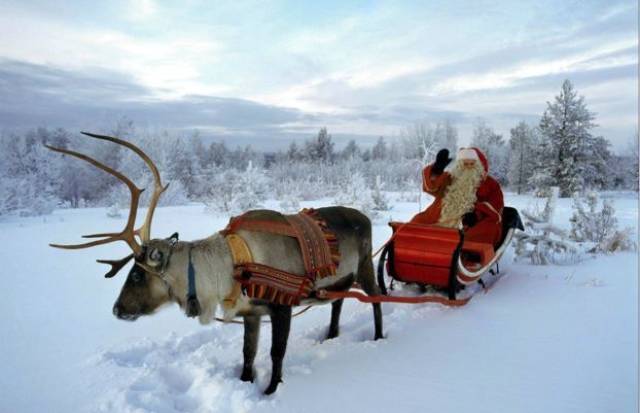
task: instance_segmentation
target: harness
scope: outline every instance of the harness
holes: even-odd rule
[[[233,275],[235,280],[233,291],[223,300],[223,305],[227,308],[233,307],[242,292],[250,298],[264,300],[273,304],[288,305],[298,305],[302,299],[310,296],[317,279],[335,275],[340,258],[337,239],[326,223],[314,209],[304,209],[296,215],[279,215],[277,219],[267,219],[256,213],[250,212],[231,219],[227,227],[221,233],[226,239],[232,254],[234,269]],[[304,265],[304,274],[293,274],[268,265],[255,262],[246,241],[236,232],[240,230],[257,231],[291,237],[297,240]]]

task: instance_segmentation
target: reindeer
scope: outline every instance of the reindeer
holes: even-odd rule
[[[275,392],[282,378],[282,364],[286,349],[293,307],[273,304],[241,295],[234,300],[229,299],[237,285],[233,277],[232,252],[223,235],[216,233],[204,239],[193,241],[180,241],[177,232],[165,239],[151,239],[150,232],[153,215],[159,199],[168,186],[163,186],[158,169],[150,158],[138,147],[119,138],[82,132],[86,136],[115,143],[134,151],[146,164],[154,177],[154,188],[145,220],[139,228],[134,228],[142,190],[125,176],[91,157],[71,150],[46,145],[49,149],[81,159],[114,176],[129,188],[131,195],[131,205],[125,228],[118,233],[102,233],[83,236],[97,239],[86,243],[70,245],[50,244],[55,248],[72,249],[86,248],[124,240],[133,252],[120,260],[96,260],[111,266],[105,277],[112,278],[133,258],[133,264],[113,308],[113,314],[119,319],[133,321],[144,315],[151,315],[167,303],[177,303],[189,317],[197,317],[204,325],[215,319],[217,309],[221,306],[226,322],[238,316],[243,318],[244,332],[242,381],[254,381],[253,365],[256,353],[262,316],[269,315],[272,327],[272,343],[271,348],[272,370],[270,382],[264,393],[271,394]],[[371,223],[367,217],[355,209],[337,206],[317,209],[318,213],[338,238],[341,260],[335,276],[319,279],[313,290],[347,290],[357,281],[365,292],[371,295],[380,293],[375,281],[371,253]],[[296,274],[305,274],[299,245],[292,237],[262,232],[241,230],[237,233],[244,238],[256,262]],[[327,340],[339,335],[339,321],[343,299],[333,301]],[[375,333],[374,340],[382,338],[382,315],[379,302],[373,305]],[[283,216],[277,211],[262,210],[249,213],[260,215],[262,219],[278,219]],[[299,304],[304,305],[322,304],[329,301],[314,298],[313,291],[311,296]],[[190,271],[196,282],[189,283]],[[193,300],[197,290],[197,300]]]

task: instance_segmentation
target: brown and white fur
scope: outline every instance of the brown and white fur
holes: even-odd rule
[[[177,241],[177,237],[150,240],[144,246],[144,254],[136,259],[113,309],[114,315],[123,320],[136,320],[139,316],[151,314],[164,304],[175,302],[186,311],[188,253],[191,248],[192,262],[196,272],[196,290],[200,308],[199,321],[206,324],[214,320],[216,311],[231,291],[234,283],[232,276],[233,264],[229,247],[223,235],[217,233],[205,239],[189,242]],[[318,213],[338,238],[341,260],[336,275],[318,281],[315,287],[330,290],[346,290],[356,281],[370,295],[379,294],[379,289],[375,281],[371,252],[371,224],[368,218],[357,210],[344,207],[317,208]],[[254,382],[253,364],[257,349],[261,315],[270,315],[272,327],[272,377],[265,393],[270,394],[274,392],[281,381],[283,360],[289,333],[292,310],[289,306],[275,305],[241,296],[233,307],[224,309],[224,318],[228,320],[240,315],[244,320],[243,370],[241,380]],[[297,241],[290,237],[260,232],[238,231],[249,246],[255,262],[275,267],[293,273],[304,274],[304,266]],[[339,319],[343,300],[337,300],[332,303],[332,314],[327,338],[337,337],[339,333]],[[373,304],[375,332],[374,339],[382,338],[382,315],[379,303]],[[281,215],[274,211],[255,211],[278,220]],[[315,304],[328,302],[311,298],[300,304]]]

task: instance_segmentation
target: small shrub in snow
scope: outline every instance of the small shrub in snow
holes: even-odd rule
[[[546,265],[551,263],[560,264],[579,261],[580,255],[579,250],[575,244],[568,239],[568,233],[552,224],[559,189],[555,187],[550,189],[550,193],[543,209],[535,207],[521,211],[525,221],[526,232],[516,232],[514,235],[516,260],[528,259],[533,265]]]
[[[289,213],[293,213],[298,212],[301,208],[298,199],[295,195],[287,195],[280,201],[279,205],[282,212]]]
[[[612,253],[618,251],[634,251],[638,248],[636,244],[632,239],[633,230],[630,227],[623,230],[617,230],[617,220],[615,216],[615,210],[610,201],[603,200],[602,204],[602,208],[598,211],[599,197],[597,193],[591,192],[583,198],[575,197],[573,205],[574,211],[573,215],[570,220],[572,225],[571,234],[571,238],[577,241],[592,244],[596,244],[588,251],[592,253]]]
[[[375,208],[372,192],[367,186],[366,181],[362,173],[356,170],[346,179],[335,197],[334,202],[338,205],[348,206],[359,210],[369,217],[372,220],[376,219],[379,215]]]
[[[615,217],[615,210],[610,201],[604,200],[602,203],[602,208],[598,211],[599,197],[596,192],[590,192],[583,198],[576,196],[573,199],[573,206],[574,212],[570,219],[571,225],[571,239],[580,242],[589,241],[597,243],[601,243],[606,239],[611,237],[616,230],[617,226],[617,220]]]
[[[388,211],[392,209],[388,195],[384,192],[382,190],[384,186],[381,180],[379,174],[375,180],[374,187],[372,193],[373,208],[377,211]]]
[[[420,192],[412,191],[402,191],[397,199],[402,202],[409,202],[414,203],[419,201],[421,193]]]
[[[116,203],[115,203],[110,207],[108,208],[106,213],[107,217],[112,218],[121,218],[122,216],[120,209],[120,206]]]
[[[626,228],[620,231],[616,230],[609,236],[600,241],[590,252],[603,253],[607,254],[619,251],[637,251],[637,246],[636,242],[632,240],[633,228]]]

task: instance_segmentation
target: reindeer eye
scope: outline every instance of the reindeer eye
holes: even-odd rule
[[[161,251],[155,248],[150,252],[149,257],[150,260],[159,263],[157,262],[161,262],[163,255]]]

